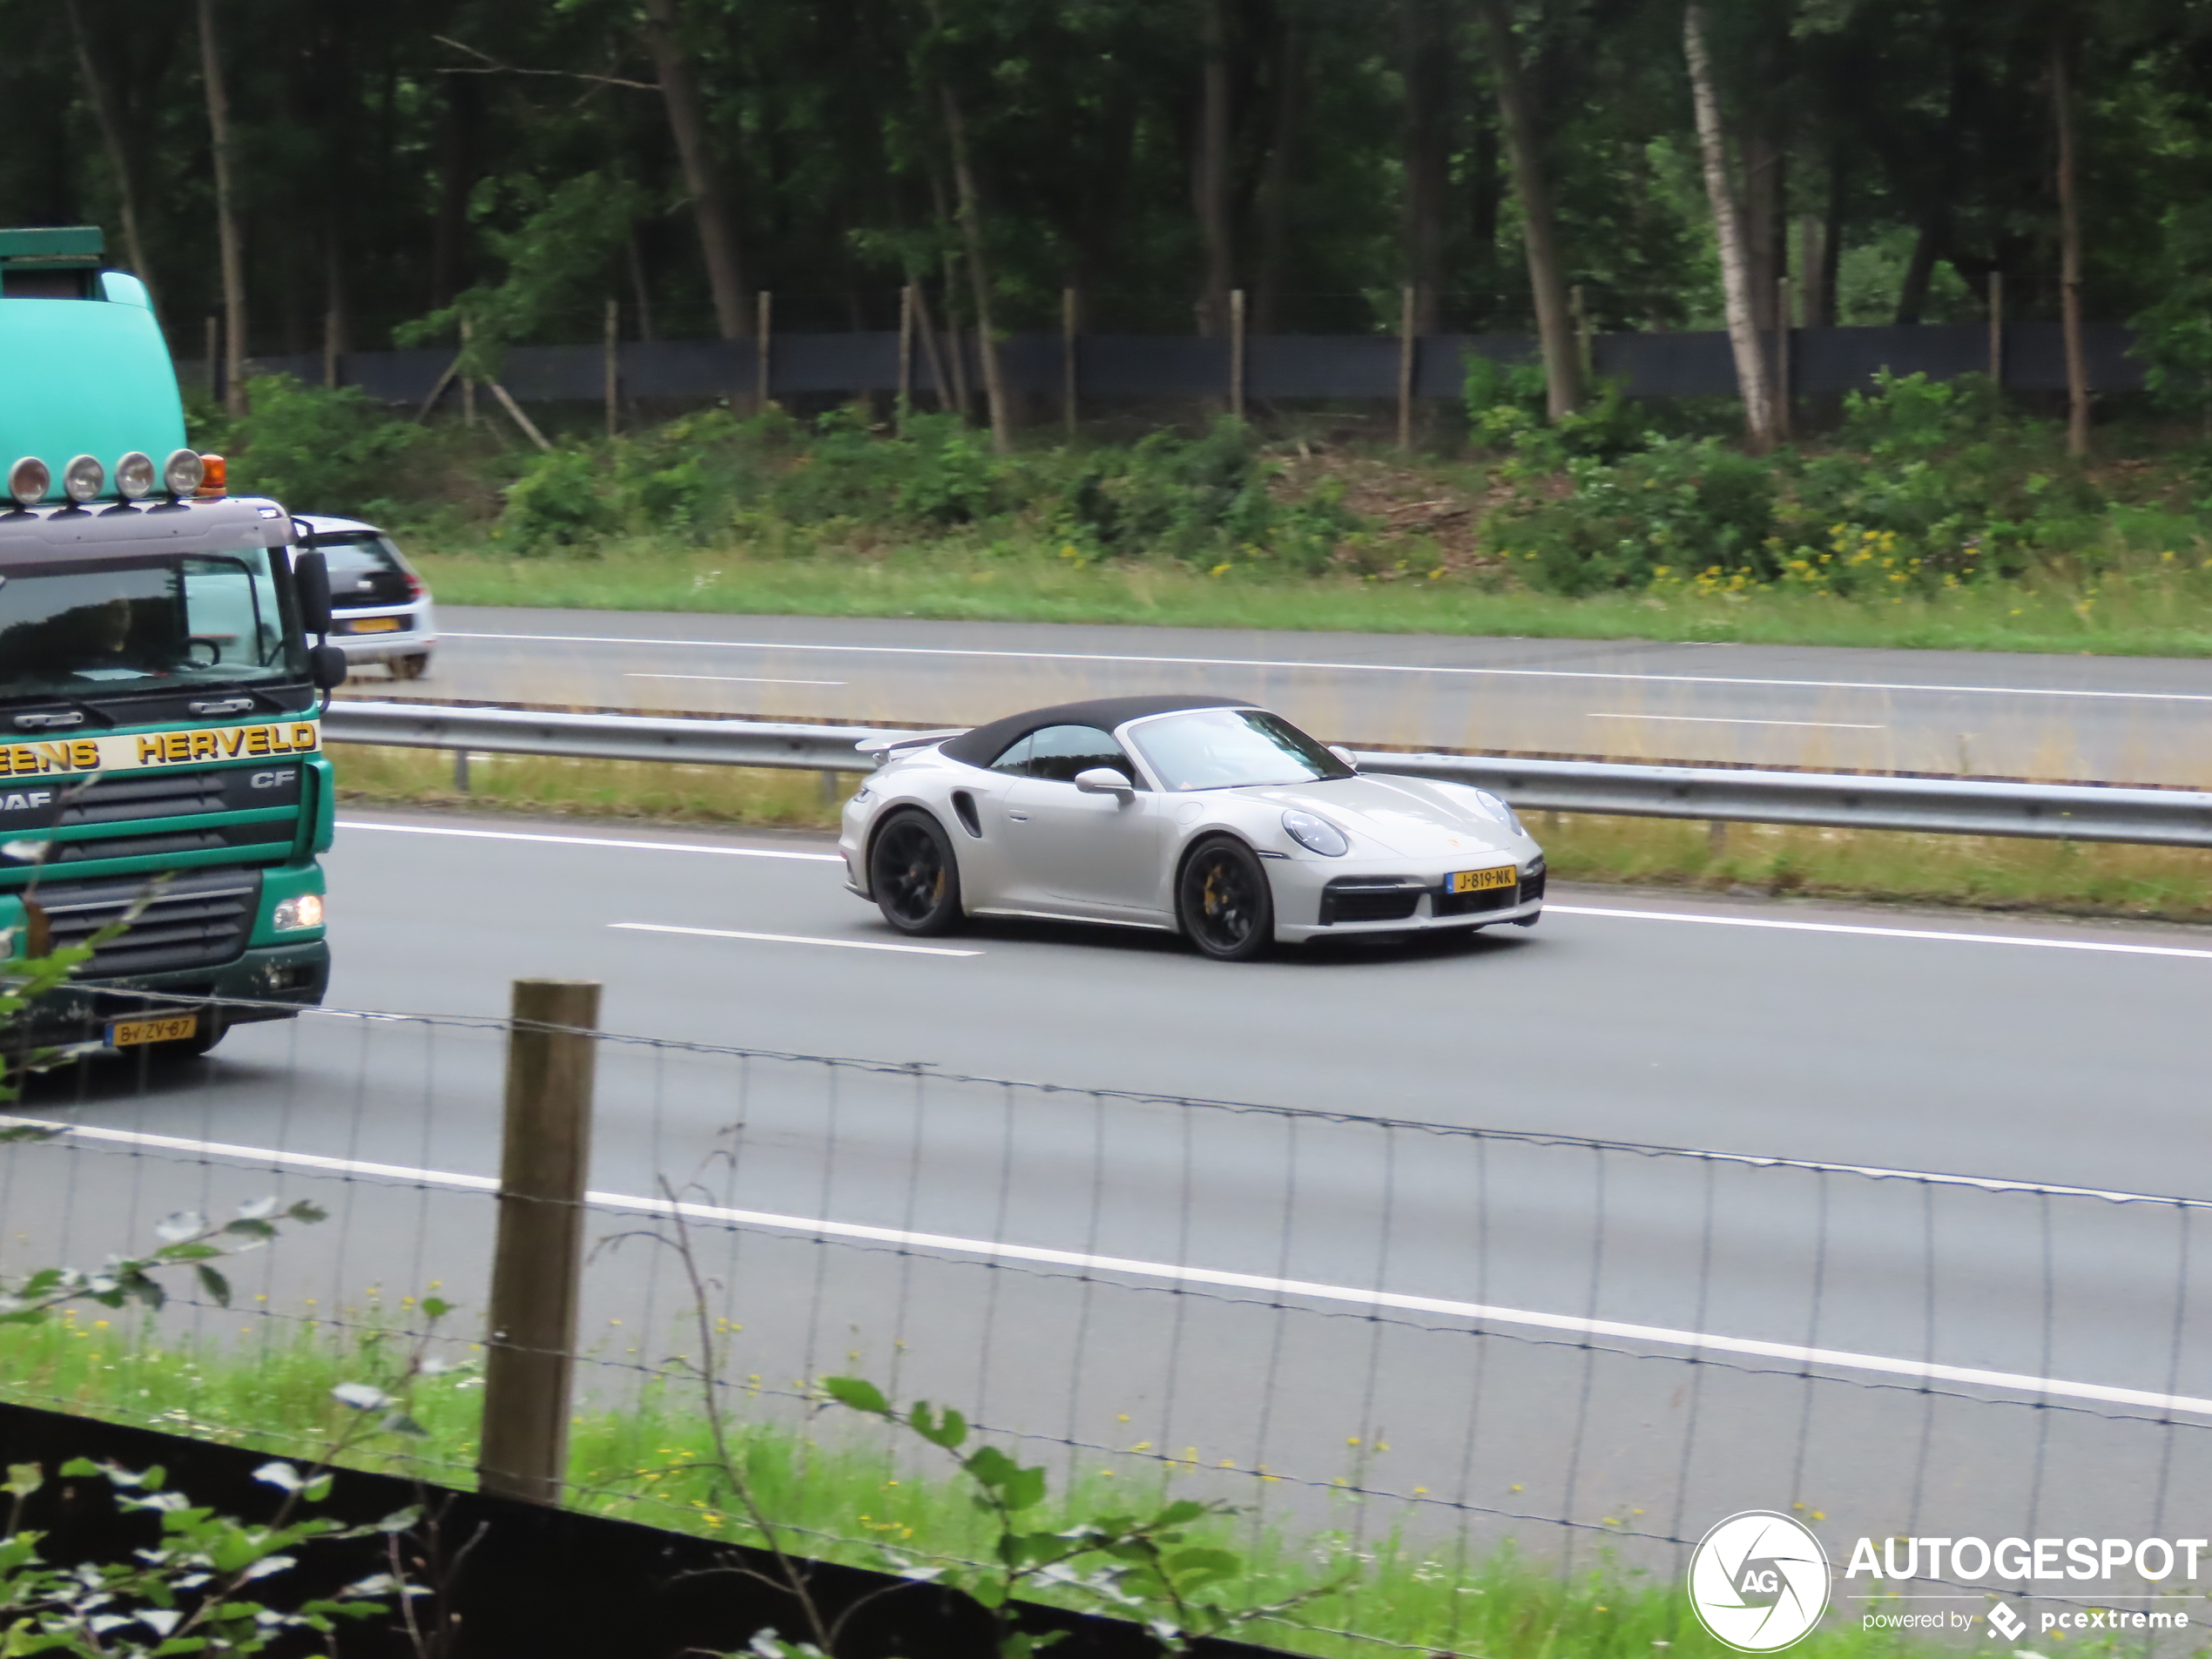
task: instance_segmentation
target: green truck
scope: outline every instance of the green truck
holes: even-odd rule
[[[0,507],[0,957],[17,959],[78,942],[123,921],[66,988],[16,1020],[7,1044],[88,1043],[175,1058],[206,1053],[233,1023],[290,1016],[320,1001],[329,977],[320,854],[333,835],[333,790],[319,722],[326,692],[345,678],[342,655],[326,641],[330,599],[321,555],[300,550],[292,517],[277,502],[225,494],[222,461],[190,449],[174,367],[140,282],[102,267],[97,228],[0,230],[0,464],[8,466]]]

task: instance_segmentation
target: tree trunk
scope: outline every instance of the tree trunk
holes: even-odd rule
[[[1192,199],[1205,263],[1197,315],[1200,334],[1213,337],[1227,332],[1230,291],[1234,285],[1230,215],[1230,96],[1228,57],[1228,0],[1197,0],[1202,8],[1202,78],[1200,121],[1192,167]]]
[[[2072,457],[2086,457],[2089,446],[2089,396],[2082,332],[2080,250],[2075,171],[2074,116],[2067,44],[2063,33],[2054,33],[2051,51],[2051,83],[2057,142],[2056,185],[2060,217],[2061,313],[2068,400],[2067,451]]]
[[[1284,18],[1276,54],[1273,106],[1268,151],[1259,199],[1253,322],[1257,334],[1271,334],[1281,328],[1284,280],[1287,270],[1291,196],[1296,185],[1297,138],[1303,113],[1305,62],[1305,30],[1294,11]]]
[[[204,84],[211,135],[225,320],[226,408],[233,416],[246,412],[244,377],[247,328],[247,315],[239,220],[233,187],[228,111],[212,0],[199,0],[198,11]]]
[[[1756,454],[1772,448],[1776,433],[1774,409],[1750,290],[1743,227],[1728,170],[1726,149],[1705,36],[1703,8],[1694,1],[1684,9],[1685,47],[1707,189],[1714,217],[1723,283],[1727,323],[1741,395],[1744,404],[1750,444]]]
[[[941,81],[938,89],[950,147],[960,222],[968,267],[976,320],[978,347],[995,449],[1003,455],[1011,448],[1011,417],[991,311],[991,287],[983,237],[979,197],[959,103],[948,83]]]
[[[1894,320],[1899,326],[1915,326],[1922,320],[1936,266],[1947,239],[1943,210],[1932,207],[1920,226],[1899,287]]]
[[[1817,326],[1835,327],[1840,322],[1839,297],[1840,263],[1847,199],[1847,165],[1844,145],[1839,141],[1834,147],[1830,160],[1827,201],[1822,226],[1818,280],[1819,304],[1817,314],[1808,310]]]
[[[1413,294],[1413,332],[1424,335],[1438,332],[1443,279],[1443,219],[1449,168],[1449,99],[1453,80],[1449,33],[1437,0],[1400,0],[1404,57],[1402,79],[1406,91],[1403,224],[1405,274]]]
[[[468,233],[468,204],[476,178],[482,105],[481,78],[469,75],[444,76],[446,103],[438,165],[438,201],[431,229],[429,310],[442,310],[450,305],[468,277],[462,253]]]
[[[1547,377],[1548,416],[1555,421],[1576,408],[1582,396],[1581,361],[1555,241],[1554,217],[1539,146],[1534,112],[1521,75],[1518,51],[1504,0],[1476,0],[1491,43],[1494,71],[1515,187],[1522,212],[1524,241],[1541,348]]]
[[[750,337],[751,320],[737,235],[721,176],[711,150],[698,82],[680,41],[678,0],[644,0],[645,40],[653,62],[693,210],[720,337],[727,341]]]
[[[115,180],[126,253],[132,270],[144,284],[158,313],[157,288],[141,234],[133,171],[113,88],[98,64],[84,25],[81,0],[68,0],[67,15],[80,71],[85,84],[87,95]]]

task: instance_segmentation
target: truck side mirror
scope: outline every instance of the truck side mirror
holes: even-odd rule
[[[332,599],[326,557],[320,551],[310,550],[298,553],[292,563],[303,632],[319,637],[328,634],[332,625]]]
[[[317,690],[326,691],[333,691],[345,683],[350,671],[347,659],[341,647],[323,643],[310,649],[309,655],[310,678]]]

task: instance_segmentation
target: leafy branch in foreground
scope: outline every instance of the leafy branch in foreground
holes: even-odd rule
[[[191,1267],[201,1291],[219,1306],[230,1306],[232,1292],[227,1278],[212,1264],[261,1248],[278,1237],[280,1222],[311,1224],[326,1219],[326,1212],[308,1200],[281,1208],[277,1198],[268,1197],[240,1204],[236,1218],[217,1224],[195,1212],[179,1212],[157,1224],[154,1231],[163,1243],[151,1254],[133,1257],[111,1256],[104,1268],[90,1272],[67,1266],[39,1269],[10,1287],[0,1278],[0,1325],[41,1322],[53,1308],[73,1300],[89,1300],[116,1309],[134,1300],[156,1312],[166,1303],[168,1291],[152,1275],[164,1267]],[[44,1138],[52,1132],[38,1125],[0,1130],[0,1141]]]
[[[1024,1466],[988,1443],[967,1449],[971,1429],[961,1412],[921,1401],[900,1412],[871,1381],[833,1376],[819,1383],[830,1400],[908,1430],[948,1455],[974,1487],[973,1501],[993,1522],[996,1534],[991,1563],[927,1563],[889,1547],[880,1547],[904,1578],[953,1584],[991,1611],[1001,1659],[1026,1659],[1065,1633],[1033,1633],[1019,1629],[1013,1602],[1029,1588],[1072,1591],[1103,1612],[1138,1617],[1169,1654],[1183,1654],[1195,1640],[1221,1635],[1341,1588],[1336,1581],[1265,1606],[1237,1606],[1224,1593],[1244,1571],[1242,1556],[1193,1533],[1201,1521],[1234,1513],[1231,1505],[1178,1499],[1149,1514],[1100,1514],[1060,1529],[1039,1528],[1025,1519],[1048,1495],[1045,1470]]]

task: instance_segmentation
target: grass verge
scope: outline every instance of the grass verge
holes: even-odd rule
[[[1539,813],[1531,824],[1554,875],[1565,880],[1915,903],[2183,921],[2212,921],[2212,852],[2192,849],[1755,825],[1730,825],[1718,837],[1703,822]],[[469,792],[455,788],[451,756],[428,751],[333,745],[342,799],[368,804],[497,810],[702,825],[830,830],[858,774],[841,776],[832,800],[815,772],[510,756],[474,758]]]
[[[1302,577],[1253,563],[1216,575],[1165,560],[1069,561],[1042,549],[1003,550],[954,538],[921,549],[760,556],[736,545],[698,549],[640,539],[610,543],[596,556],[516,557],[471,546],[410,548],[440,600],[451,604],[841,617],[907,617],[978,621],[1141,624],[1204,627],[2195,657],[2212,655],[2212,583],[2199,552],[2170,564],[2144,560],[2088,577],[2052,567],[2010,582],[1988,582],[1884,601],[1766,588],[1742,593],[1618,592],[1576,598],[1417,575]]]
[[[1604,1545],[1585,1546],[1572,1576],[1500,1548],[1477,1556],[1463,1543],[1412,1541],[1382,1503],[1340,1499],[1341,1525],[1302,1536],[1236,1517],[1221,1521],[1222,1541],[1244,1554],[1248,1570],[1226,1599],[1259,1605],[1320,1586],[1336,1586],[1303,1608],[1297,1621],[1269,1621],[1251,1634],[1267,1644],[1332,1659],[1393,1649],[1500,1658],[1722,1659],[1727,1652],[1698,1626],[1671,1582],[1623,1566]],[[309,1459],[336,1433],[347,1409],[329,1396],[339,1381],[388,1381],[397,1342],[370,1335],[325,1335],[317,1325],[242,1318],[235,1347],[213,1339],[154,1340],[150,1326],[68,1313],[39,1325],[0,1327],[0,1399]],[[740,1455],[764,1507],[803,1554],[881,1567],[877,1540],[912,1554],[977,1560],[989,1537],[964,1487],[891,1457],[856,1419],[852,1436],[814,1440],[773,1422],[740,1421]],[[702,1420],[672,1385],[654,1384],[617,1410],[586,1403],[572,1426],[570,1474],[577,1507],[705,1536],[745,1542]],[[353,1463],[468,1487],[482,1398],[473,1377],[449,1373],[420,1384],[414,1414],[429,1434],[411,1459],[362,1445]],[[1174,1469],[1102,1468],[1082,1472],[1055,1501],[1062,1520],[1153,1498]],[[1925,1649],[1834,1615],[1797,1650],[1811,1659],[1859,1659]],[[355,1332],[398,1309],[348,1309]]]

